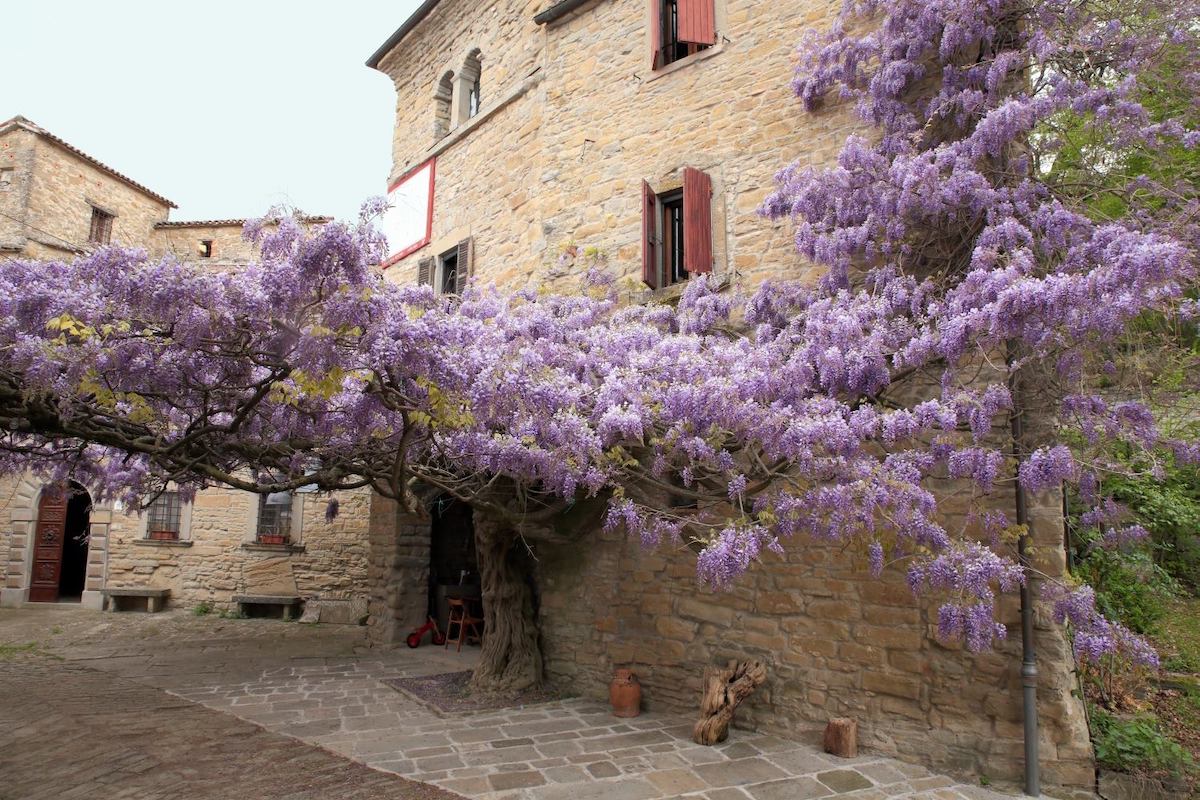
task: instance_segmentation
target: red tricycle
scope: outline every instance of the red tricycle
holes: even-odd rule
[[[430,616],[425,624],[416,629],[407,636],[406,641],[407,645],[411,648],[416,648],[420,646],[423,637],[426,632],[432,631],[432,645],[439,646],[445,644],[446,639],[445,634],[441,632],[434,617]]]

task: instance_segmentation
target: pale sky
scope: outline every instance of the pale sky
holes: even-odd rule
[[[363,64],[418,6],[420,0],[347,0],[340,2],[265,0],[108,0],[5,0],[0,50],[0,121],[21,114],[101,161],[177,203],[172,220],[254,217],[281,202],[310,213],[353,219],[363,199],[386,192],[395,97],[390,79]]]

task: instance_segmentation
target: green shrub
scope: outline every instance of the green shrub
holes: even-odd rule
[[[1168,772],[1174,775],[1181,775],[1192,771],[1195,765],[1188,751],[1163,733],[1155,717],[1147,715],[1129,719],[1122,719],[1094,707],[1092,713],[1093,741],[1097,760],[1101,766],[1127,773]]]
[[[1076,564],[1074,573],[1092,586],[1096,590],[1097,607],[1107,618],[1119,621],[1137,633],[1153,633],[1167,613],[1170,603],[1179,593],[1179,585],[1167,571],[1156,563],[1150,554],[1143,550],[1126,551],[1108,550],[1095,547],[1087,550]]]
[[[213,610],[212,604],[207,601],[202,601],[192,608],[192,614],[196,616],[205,616],[211,613]]]

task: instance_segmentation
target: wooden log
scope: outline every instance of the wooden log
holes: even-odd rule
[[[725,669],[710,667],[705,669],[700,709],[701,715],[694,728],[693,741],[699,744],[710,746],[726,740],[728,729],[738,705],[766,680],[766,669],[764,663],[757,661],[731,661]]]
[[[834,718],[828,723],[824,733],[823,743],[825,752],[844,758],[853,758],[857,756],[857,725],[855,719],[845,718]]]

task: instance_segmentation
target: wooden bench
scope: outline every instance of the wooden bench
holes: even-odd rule
[[[108,609],[113,612],[138,610],[153,613],[159,612],[165,609],[170,593],[170,589],[138,588],[109,588],[102,590]]]
[[[270,618],[293,619],[299,617],[302,609],[302,598],[298,596],[280,595],[235,595],[232,600],[238,604],[239,611],[246,617],[257,618]]]

